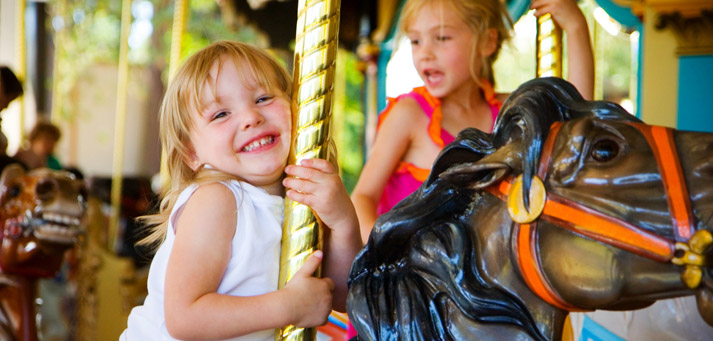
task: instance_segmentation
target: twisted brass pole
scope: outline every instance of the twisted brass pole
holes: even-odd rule
[[[562,30],[555,23],[549,13],[537,18],[536,51],[536,77],[563,77],[562,36]]]
[[[340,0],[299,0],[293,78],[293,140],[288,164],[296,164],[300,160],[310,158],[328,158],[330,154],[329,126],[333,101],[333,90],[339,21]],[[314,251],[322,248],[322,235],[321,224],[310,208],[286,198],[285,203],[285,214],[280,262],[280,270],[278,287],[282,288],[302,266],[309,255]],[[316,328],[303,329],[292,326],[288,326],[276,331],[275,340],[314,340],[316,336]]]

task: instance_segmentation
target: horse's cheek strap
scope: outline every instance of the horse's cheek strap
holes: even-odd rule
[[[656,126],[650,126],[634,123],[630,123],[644,135],[654,153],[659,169],[664,187],[666,192],[675,235],[678,242],[687,242],[692,236],[694,227],[691,210],[689,195],[677,151],[675,147],[672,129],[666,127]]]

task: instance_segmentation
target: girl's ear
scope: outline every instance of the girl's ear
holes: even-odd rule
[[[196,154],[191,147],[190,149],[189,147],[188,153],[184,155],[183,160],[186,165],[194,171],[198,170],[202,165]]]
[[[486,30],[482,36],[482,40],[480,44],[480,51],[482,55],[487,57],[493,54],[497,48],[498,34],[496,28],[491,28]]]

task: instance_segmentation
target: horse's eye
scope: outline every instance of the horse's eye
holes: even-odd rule
[[[612,140],[605,139],[599,141],[595,143],[592,149],[590,154],[592,158],[596,161],[601,162],[605,162],[609,161],[613,159],[618,156],[619,150],[619,144]]]
[[[11,186],[8,189],[8,197],[10,198],[14,198],[20,195],[21,191],[21,189],[19,185],[16,184]]]

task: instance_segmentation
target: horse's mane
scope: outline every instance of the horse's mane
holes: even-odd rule
[[[455,165],[475,162],[515,139],[523,139],[528,151],[522,167],[523,173],[534,174],[544,138],[553,122],[594,114],[601,118],[620,117],[622,109],[605,102],[583,102],[578,92],[567,82],[557,79],[537,79],[527,83],[512,93],[502,110],[492,135],[473,129],[467,129],[461,132],[455,142],[445,147],[435,162],[428,179],[420,188],[378,219],[366,245],[353,263],[349,278],[349,305],[350,319],[361,336],[370,339],[392,338],[434,340],[456,338],[449,334],[448,308],[454,306],[467,318],[478,323],[494,323],[517,325],[534,340],[546,339],[522,299],[515,294],[486,279],[477,266],[480,255],[469,218],[484,197],[481,191],[470,189],[438,177],[441,173]]]

